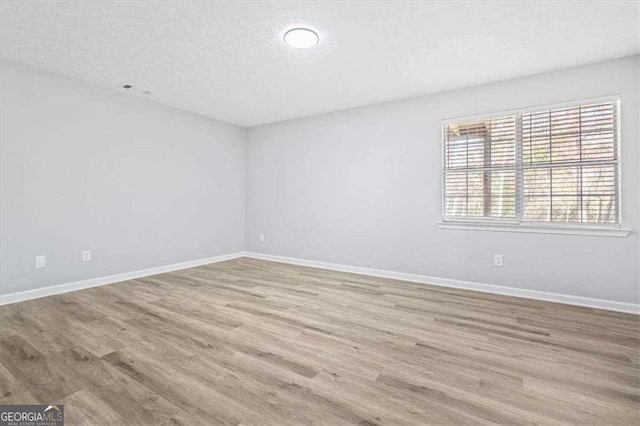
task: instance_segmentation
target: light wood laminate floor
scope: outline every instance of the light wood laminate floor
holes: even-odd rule
[[[623,425],[639,424],[640,320],[637,316],[438,287],[242,258],[216,264],[0,307],[0,404],[65,403],[66,424],[133,425],[182,424],[281,425],[324,424],[397,425],[568,424]]]

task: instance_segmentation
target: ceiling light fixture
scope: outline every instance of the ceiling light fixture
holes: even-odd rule
[[[317,33],[310,29],[306,28],[294,28],[286,32],[284,36],[284,41],[291,46],[297,48],[309,48],[315,46],[319,41],[319,37]]]

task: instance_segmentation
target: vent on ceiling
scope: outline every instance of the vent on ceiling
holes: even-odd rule
[[[149,90],[142,88],[140,88],[128,83],[124,83],[126,84],[121,84],[121,88],[131,93],[147,96],[152,94],[153,93]]]

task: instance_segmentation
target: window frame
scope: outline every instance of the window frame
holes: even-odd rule
[[[612,95],[603,97],[584,99],[561,103],[542,105],[511,110],[445,119],[442,123],[441,130],[441,168],[440,172],[441,184],[441,219],[438,223],[441,229],[458,229],[499,231],[512,232],[531,232],[561,234],[573,234],[626,237],[631,230],[622,227],[622,154],[621,131],[621,99],[619,95]],[[614,127],[616,138],[617,152],[616,207],[617,223],[610,224],[598,223],[555,222],[523,221],[523,176],[524,172],[523,155],[523,139],[522,118],[524,114],[556,109],[576,107],[581,105],[612,102],[616,103],[617,112]],[[516,176],[515,191],[516,195],[515,218],[483,217],[453,217],[445,215],[446,203],[446,192],[445,188],[447,128],[450,124],[468,121],[486,120],[510,115],[515,116],[516,157],[515,172]]]

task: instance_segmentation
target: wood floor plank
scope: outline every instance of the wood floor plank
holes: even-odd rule
[[[445,425],[525,424],[626,425],[640,422],[640,320],[639,316],[304,267],[243,258],[0,307],[0,404],[37,403],[63,403],[69,425],[191,425],[195,424],[262,425],[342,424]]]
[[[4,366],[24,387],[28,392],[38,399],[55,401],[80,389],[81,385],[73,378],[64,374],[55,360],[45,356],[18,335],[0,339],[0,361]]]

